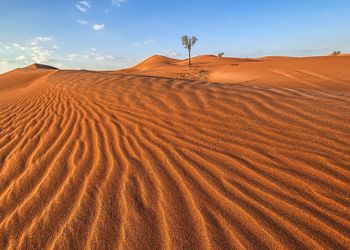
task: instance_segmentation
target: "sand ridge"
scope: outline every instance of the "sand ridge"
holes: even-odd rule
[[[193,67],[188,67],[188,60],[176,60],[161,56],[154,56],[137,65],[126,70],[119,71],[125,74],[130,74],[167,77],[180,79],[199,80],[232,84],[238,84],[250,86],[285,87],[315,89],[329,89],[348,90],[350,85],[350,57],[345,55],[341,57],[324,56],[312,57],[290,57],[274,56],[251,59],[247,58],[233,58],[219,57],[211,55],[205,55],[193,58]]]
[[[350,115],[350,100],[347,76],[330,75],[336,69],[326,69],[324,75],[335,82],[317,82],[312,86],[287,80],[282,86],[275,86],[275,81],[262,84],[233,84],[174,78],[179,76],[179,68],[185,61],[168,60],[164,63],[154,59],[148,66],[173,67],[174,71],[158,71],[158,77],[145,74],[156,74],[157,69],[131,69],[115,72],[25,69],[0,76],[0,93],[7,94],[10,86],[13,92],[29,89],[21,93],[21,98],[9,99],[0,96],[0,249],[283,249],[347,249],[350,245]],[[213,58],[204,57],[204,68],[194,70],[204,70]],[[230,63],[241,60],[248,64],[261,63],[242,59],[232,59]],[[307,61],[299,70],[310,71]],[[294,59],[288,59],[292,65],[284,62],[289,68],[294,67]],[[316,66],[311,73],[319,72]]]

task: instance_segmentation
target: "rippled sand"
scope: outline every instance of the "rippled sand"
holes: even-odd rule
[[[346,62],[330,62],[325,73],[301,63],[299,68],[282,59],[287,71],[271,65],[271,60],[264,59],[266,70],[256,68],[260,73],[257,78],[266,80],[263,85],[260,81],[237,84],[236,78],[227,78],[233,71],[228,67],[225,77],[219,73],[226,65],[211,71],[207,61],[190,69],[176,67],[161,60],[142,69],[138,68],[115,72],[68,71],[30,68],[17,70],[0,76],[0,249],[253,249],[318,249],[322,248],[345,249],[350,247],[350,97],[349,58],[341,57]],[[271,69],[288,76],[282,78],[280,87],[272,78]],[[207,73],[202,81],[197,67],[203,67]],[[331,73],[343,68],[345,75]],[[299,71],[293,75],[288,70],[297,67]],[[243,64],[242,75],[251,66]],[[157,66],[167,70],[156,74]]]

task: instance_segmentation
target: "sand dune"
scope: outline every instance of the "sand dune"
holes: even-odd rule
[[[54,70],[40,70],[35,68],[29,67],[31,68],[17,69],[0,75],[0,96],[6,94],[7,97],[10,91],[16,93],[15,91],[19,92],[20,89],[22,92],[25,90],[31,89],[42,82],[45,78],[56,71]]]
[[[306,88],[309,89],[332,89],[345,90],[349,89],[350,81],[350,57],[346,56],[340,57],[329,57],[331,56],[302,58],[290,57],[266,57],[254,59],[228,58],[221,58],[214,56],[207,55],[193,58],[194,66],[187,68],[188,60],[170,60],[164,57],[155,56],[132,68],[122,71],[123,73],[153,76],[160,76],[174,78],[194,80],[202,80],[232,84],[238,84],[252,86],[281,87]]]
[[[30,69],[17,70],[0,76],[0,249],[306,249],[349,249],[350,243],[350,126],[349,57],[261,60],[203,57],[193,61],[197,64],[189,70],[184,62],[160,57],[154,57],[135,68],[113,72],[100,72]],[[203,79],[223,82],[209,82],[196,79],[200,71],[208,71]],[[179,78],[193,77],[194,81]],[[259,80],[247,82],[254,77]]]
[[[58,68],[47,65],[35,63],[33,64],[32,64],[24,68],[31,69],[54,69],[52,70],[58,69]]]

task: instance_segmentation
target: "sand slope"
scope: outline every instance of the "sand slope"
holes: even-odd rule
[[[202,80],[232,84],[238,84],[249,86],[286,87],[314,89],[335,89],[346,90],[350,88],[350,56],[334,57],[329,56],[300,58],[290,57],[267,57],[252,59],[230,58],[220,58],[215,56],[207,55],[193,58],[193,67],[187,67],[188,60],[176,60],[159,56],[155,56],[148,59],[136,66],[120,72],[131,74],[154,76],[159,76],[182,79],[197,80]]]
[[[123,75],[119,72],[56,71],[40,70],[36,73],[30,72],[20,85],[27,85],[33,75],[46,75],[40,80],[34,77],[35,86],[17,98],[0,97],[0,249],[268,249],[345,249],[350,247],[350,90],[329,89],[329,85],[325,83],[326,88],[306,89],[291,86],[285,87],[248,86],[237,84],[213,83],[136,75]],[[0,75],[0,93],[5,93],[9,86],[18,86],[17,78]]]
[[[54,73],[54,70],[40,70],[33,68],[26,68],[24,69],[17,69],[4,74],[0,74],[0,94],[10,94],[7,92],[12,92],[20,90],[27,90],[32,88],[39,83],[39,84],[46,79],[49,75]]]

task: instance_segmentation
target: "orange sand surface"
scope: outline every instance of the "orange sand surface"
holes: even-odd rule
[[[186,67],[187,62],[159,56],[155,56],[132,68],[118,71],[103,72],[58,70],[37,65],[0,75],[0,249],[306,249],[350,249],[350,56],[304,58],[270,57],[254,59],[222,58],[207,56],[193,58],[193,67]]]

